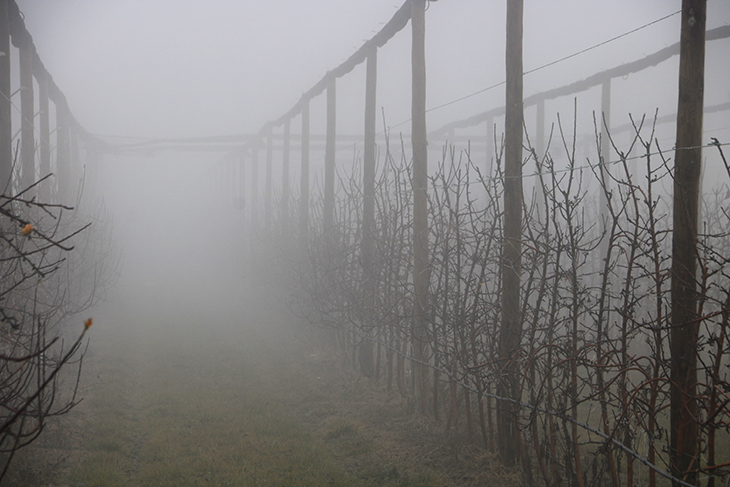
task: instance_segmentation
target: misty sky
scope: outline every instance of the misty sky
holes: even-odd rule
[[[206,2],[177,0],[17,0],[42,60],[66,95],[77,120],[91,132],[105,135],[159,137],[250,133],[286,112],[321,76],[347,58],[390,19],[403,0],[211,0]],[[431,4],[427,17],[428,107],[440,105],[504,80],[504,1],[466,0],[443,0]],[[644,25],[679,10],[680,0],[525,0],[524,70],[529,70]],[[525,96],[649,54],[678,40],[680,15],[674,16],[617,41],[525,78]],[[409,119],[410,30],[408,26],[379,52],[378,113],[383,106],[392,125]],[[363,68],[338,83],[339,132],[355,132],[362,122],[361,107]],[[503,90],[497,89],[429,114],[429,128],[483,111],[503,99]],[[730,1],[709,0],[708,28],[730,23]],[[730,88],[719,94],[720,102],[730,100]],[[355,98],[348,110],[347,96]],[[676,87],[676,78],[667,82]]]

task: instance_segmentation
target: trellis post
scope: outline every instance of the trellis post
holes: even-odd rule
[[[600,124],[601,128],[600,143],[599,174],[604,190],[599,191],[600,197],[599,202],[600,206],[599,213],[601,221],[601,229],[605,235],[607,221],[609,217],[608,212],[608,203],[606,193],[609,189],[610,181],[610,172],[607,164],[610,158],[610,144],[609,140],[610,122],[611,88],[611,79],[607,78],[602,82],[601,99],[601,117]],[[604,236],[600,246],[600,250],[602,259],[606,255],[608,243]]]
[[[245,160],[246,156],[243,150],[239,155],[238,159],[231,164],[231,184],[232,200],[237,203],[236,205],[241,212],[242,228],[245,224],[247,203],[246,205],[246,191]],[[236,175],[237,177],[237,184],[236,184]]]
[[[71,199],[70,203],[74,206],[78,204],[81,196],[80,192],[82,188],[82,178],[86,176],[83,173],[83,168],[79,167],[80,163],[79,138],[78,133],[78,129],[75,124],[69,123],[69,164],[67,164],[69,177],[69,196]],[[69,111],[69,119],[71,115]]]
[[[493,175],[495,150],[494,137],[495,139],[495,132],[494,117],[490,115],[487,120],[486,135],[487,136],[486,143],[486,172],[484,175],[485,178],[489,178]]]
[[[10,37],[8,7],[8,0],[0,0],[0,192],[9,195],[12,191],[11,185],[12,171],[12,136],[10,90],[11,92],[10,59]]]
[[[251,155],[250,158],[251,169],[250,174],[251,179],[250,184],[250,218],[252,234],[255,234],[257,228],[260,220],[259,216],[258,187],[259,186],[258,177],[259,139],[255,138],[249,150]]]
[[[502,318],[499,342],[499,358],[503,373],[497,385],[498,396],[519,400],[519,373],[517,359],[522,330],[520,302],[522,202],[523,204],[522,173],[523,93],[522,64],[523,0],[507,0],[505,140],[504,185],[504,218],[502,260]],[[499,440],[501,456],[505,464],[513,465],[517,462],[519,451],[519,436],[518,407],[511,402],[502,399],[499,403],[498,414]]]
[[[536,169],[539,173],[545,170],[541,165],[545,150],[545,100],[539,100],[536,106],[536,130],[535,145]],[[544,209],[544,189],[540,181],[540,176],[534,177],[534,191],[536,207],[540,217],[542,217],[542,212]]]
[[[301,112],[302,123],[301,144],[301,161],[300,184],[299,221],[300,241],[301,249],[306,250],[308,238],[309,222],[309,160],[310,130],[310,120],[309,99],[304,100]]]
[[[429,254],[427,200],[428,173],[427,164],[426,99],[425,79],[426,75],[425,62],[425,10],[426,0],[411,0],[412,48],[412,137],[413,164],[412,175],[413,199],[413,275],[414,283],[413,340],[414,357],[417,361],[414,365],[414,378],[420,398],[420,410],[425,413],[428,402],[428,393],[427,368],[421,363],[427,360],[428,295],[429,279]]]
[[[50,139],[49,86],[48,74],[46,72],[38,78],[39,92],[39,135],[40,139],[39,143],[40,147],[40,177],[46,177],[51,171],[50,158],[51,160],[50,149]],[[46,180],[38,190],[41,202],[50,203],[50,189],[51,181]]]
[[[368,47],[366,62],[366,78],[363,171],[363,208],[361,262],[364,271],[365,283],[364,293],[368,309],[375,305],[374,245],[375,221],[375,163],[376,97],[377,75],[377,48],[374,44]],[[373,346],[371,341],[365,339],[361,345],[360,361],[364,374],[369,377],[373,375]],[[367,333],[371,333],[373,324],[369,319],[365,324]],[[368,313],[368,317],[373,313]]]
[[[676,147],[675,152],[671,286],[670,367],[670,466],[672,474],[693,485],[697,483],[700,464],[700,437],[697,395],[697,354],[698,332],[700,326],[697,307],[697,248],[699,189],[701,171],[704,88],[706,9],[706,0],[683,0],[682,5]]]
[[[335,162],[336,122],[336,76],[330,75],[327,82],[326,99],[326,135],[325,156],[324,189],[323,226],[325,233],[329,233],[333,225],[334,219],[334,196]]]
[[[284,124],[283,144],[282,173],[281,213],[282,211],[281,220],[285,230],[288,228],[289,220],[290,180],[290,154],[291,132],[291,119],[287,118]]]
[[[33,77],[32,68],[34,47],[29,34],[25,31],[21,38],[17,39],[19,51],[19,64],[21,107],[21,158],[22,172],[20,190],[25,190],[35,182],[35,171],[34,108]],[[30,199],[33,195],[25,193],[24,198]]]
[[[267,232],[271,232],[271,211],[272,189],[272,176],[273,154],[273,126],[269,124],[267,133],[266,154],[266,164],[265,187],[265,224]]]
[[[70,159],[69,148],[69,117],[68,108],[65,103],[61,103],[57,101],[56,104],[56,169],[57,175],[56,196],[55,201],[58,203],[65,203],[69,193],[68,189],[69,185],[69,163]]]

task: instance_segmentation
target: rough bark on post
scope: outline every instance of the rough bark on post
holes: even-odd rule
[[[301,148],[300,198],[299,207],[299,224],[300,246],[301,250],[306,250],[308,238],[309,222],[309,157],[310,131],[309,100],[306,100],[303,104],[301,113],[302,121]]]
[[[671,281],[671,315],[670,348],[671,352],[670,461],[671,473],[693,485],[697,483],[699,463],[699,438],[697,393],[697,346],[699,326],[697,312],[697,244],[699,187],[701,171],[701,156],[703,108],[706,10],[706,0],[683,0],[680,48],[679,89],[674,177],[673,239]]]
[[[0,0],[0,52],[3,52],[0,56],[0,193],[11,195],[11,188],[10,184],[12,175],[12,136],[10,90],[11,92],[10,59],[10,38],[8,8],[8,0]]]
[[[325,158],[324,185],[324,207],[323,224],[325,233],[328,234],[333,226],[334,218],[334,193],[335,171],[335,153],[336,131],[336,77],[330,76],[327,82],[326,103],[326,135]]]
[[[521,334],[520,291],[521,257],[522,198],[522,132],[523,128],[522,41],[523,0],[507,0],[506,79],[505,143],[504,184],[504,228],[502,266],[502,317],[499,346],[499,357],[502,370],[497,395],[515,400],[519,400],[519,370],[518,359]],[[517,462],[519,451],[519,436],[518,407],[515,403],[499,400],[498,419],[500,452],[504,463],[511,466]]]
[[[413,198],[413,258],[414,306],[412,330],[414,355],[416,360],[423,362],[427,360],[428,296],[429,284],[429,253],[428,230],[427,199],[428,174],[427,169],[427,141],[425,100],[426,96],[425,81],[426,74],[425,63],[425,12],[426,0],[412,0],[411,22],[412,26],[412,141],[413,161],[412,176]],[[419,363],[414,363],[414,378],[419,396],[421,412],[425,411],[428,403],[428,384],[426,367]]]
[[[375,152],[376,104],[377,56],[377,47],[373,44],[367,52],[364,140],[363,163],[363,212],[361,258],[365,281],[364,292],[365,296],[365,323],[366,333],[371,334],[373,324],[371,318],[373,314],[375,288],[374,261],[375,199]],[[371,377],[373,373],[373,343],[369,340],[362,340],[360,350],[360,360],[362,369],[366,376]]]
[[[35,150],[34,127],[34,100],[32,67],[34,47],[29,34],[25,33],[22,39],[19,39],[19,63],[21,107],[21,158],[22,172],[20,190],[24,190],[35,182]],[[25,193],[24,198],[32,198],[31,194]]]

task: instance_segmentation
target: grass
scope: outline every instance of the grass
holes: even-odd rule
[[[408,487],[436,485],[431,477],[410,477],[393,465],[369,463],[359,470],[350,461],[372,453],[376,445],[354,422],[334,421],[325,435],[311,433],[290,409],[296,401],[321,401],[320,393],[312,389],[285,357],[291,350],[283,352],[254,330],[225,325],[216,329],[180,320],[136,324],[120,323],[107,327],[98,319],[85,371],[84,400],[61,424],[66,424],[72,447],[62,453],[65,459],[53,472],[42,470],[39,460],[47,451],[23,452],[6,479],[8,484],[20,487],[39,485],[86,487],[143,486],[270,486],[274,487],[345,486],[393,486]]]

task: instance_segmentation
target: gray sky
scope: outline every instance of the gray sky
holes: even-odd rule
[[[403,0],[210,0],[206,2],[177,0],[17,0],[43,61],[66,96],[78,120],[92,133],[126,136],[194,136],[253,132],[288,110],[325,73],[347,58],[390,19]],[[504,0],[442,0],[431,5],[427,15],[428,107],[447,103],[504,80]],[[680,10],[680,0],[525,0],[524,67],[525,71],[571,54]],[[611,66],[637,59],[679,40],[679,14],[621,39],[525,78],[525,95],[581,78]],[[379,51],[378,107],[384,107],[389,126],[408,120],[410,26]],[[355,132],[361,124],[364,69],[358,69],[338,84],[338,127],[341,132]],[[496,89],[429,114],[430,128],[483,111],[503,99],[503,90]],[[709,0],[708,28],[730,23],[730,1]],[[676,78],[666,82],[676,90]],[[324,132],[315,125],[312,132]],[[312,106],[314,118],[319,107]]]

